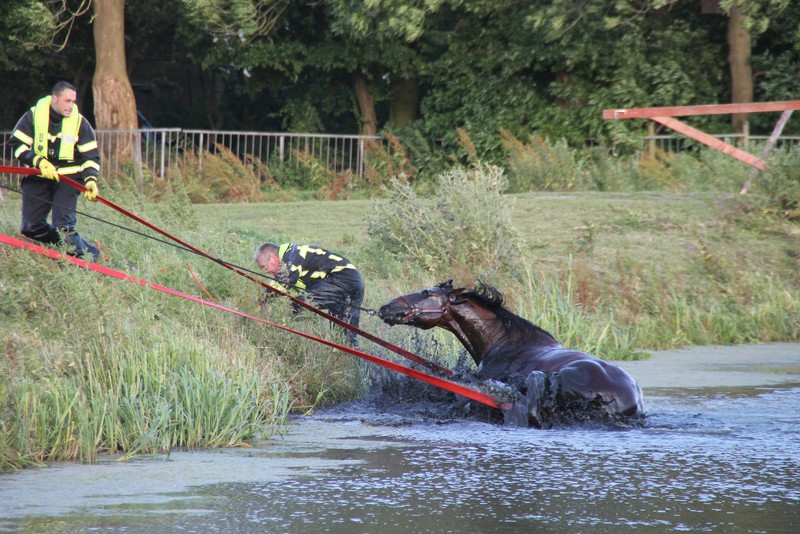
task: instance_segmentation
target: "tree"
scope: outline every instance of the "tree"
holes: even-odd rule
[[[93,0],[94,9],[93,30],[95,46],[96,66],[92,84],[94,96],[96,125],[98,129],[121,130],[133,130],[138,128],[138,120],[135,99],[130,81],[127,74],[127,65],[125,47],[125,27],[124,14],[125,0]],[[112,136],[103,147],[104,150],[117,152],[124,160],[135,154],[134,147],[138,148],[137,139],[131,136]]]
[[[738,6],[732,6],[728,14],[729,18],[727,36],[728,50],[729,48],[728,62],[730,66],[731,80],[731,103],[752,103],[754,94],[753,79],[751,64],[751,40],[750,35],[744,23],[745,18]],[[733,114],[731,121],[732,128],[736,132],[743,132],[748,119],[748,114]]]
[[[788,15],[789,0],[768,0],[760,2],[754,2],[747,0],[721,0],[720,6],[728,16],[727,40],[729,51],[728,59],[731,77],[731,103],[748,103],[754,101],[754,88],[755,82],[752,67],[752,54],[753,38],[763,34],[773,25]],[[734,131],[741,132],[749,118],[747,114],[734,114],[731,119],[731,125]],[[794,37],[800,35],[800,26],[795,26]]]
[[[344,85],[351,94],[351,102],[357,106],[359,129],[363,134],[375,134],[381,126],[375,104],[389,100],[393,125],[404,126],[417,117],[418,99],[416,74],[418,54],[412,46],[422,33],[425,19],[443,4],[444,0],[331,0],[324,2],[290,2],[283,0],[212,0],[201,3],[183,0],[194,21],[213,35],[225,52],[214,51],[206,64],[220,68],[233,66],[240,71],[247,71],[248,94],[257,98],[257,92],[266,90],[281,91],[276,81],[293,84],[291,99],[278,114],[290,113],[307,124],[321,121],[308,117],[323,112],[322,108],[333,100],[337,100]],[[271,78],[261,82],[260,76]]]
[[[124,9],[126,0],[14,0],[14,8],[0,19],[0,28],[3,24],[22,31],[17,33],[16,46],[26,54],[30,61],[41,61],[42,54],[37,54],[37,50],[46,50],[61,55],[62,64],[71,57],[65,50],[79,48],[81,44],[70,43],[71,36],[76,33],[75,28],[86,19],[85,15],[92,9],[94,15],[91,20],[94,41],[95,71],[92,84],[93,92],[95,125],[97,129],[131,130],[138,127],[135,99],[126,69]],[[119,146],[103,146],[104,150],[122,150],[130,156],[131,139]],[[73,72],[64,78],[73,79],[79,78],[79,72]],[[80,63],[87,64],[84,58]],[[76,86],[81,90],[79,81]]]
[[[24,111],[32,106],[31,95],[39,94],[48,83],[46,65],[48,59],[37,51],[41,48],[49,45],[54,28],[52,16],[43,3],[24,0],[9,0],[0,11],[0,91],[3,95],[3,105],[0,109],[0,130],[10,130]]]

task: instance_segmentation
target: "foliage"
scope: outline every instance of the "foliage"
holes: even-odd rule
[[[15,458],[0,450],[2,469],[58,460],[96,461],[98,452],[135,454],[183,448],[235,446],[282,424],[289,408],[288,391],[276,376],[270,376],[258,362],[257,351],[243,343],[239,327],[234,323],[199,321],[196,314],[142,292],[142,286],[99,280],[97,274],[23,253],[3,253],[4,269],[2,284],[11,288],[11,299],[3,303],[2,318],[7,328],[1,338],[7,356],[0,367],[3,410],[0,422],[1,441],[19,453]],[[148,279],[160,277],[149,270],[155,262],[140,247],[135,254]],[[35,282],[21,287],[12,281],[24,272],[36,273]],[[110,239],[107,248],[121,254],[129,247]],[[166,277],[167,283],[181,287],[177,280]]]
[[[391,183],[391,201],[378,203],[378,213],[366,222],[363,215],[377,206],[365,200],[279,204],[190,204],[175,192],[168,203],[154,205],[137,197],[135,189],[109,186],[108,193],[140,215],[202,249],[239,265],[250,265],[253,248],[268,235],[330,244],[355,261],[367,279],[367,306],[372,307],[411,290],[452,278],[465,285],[479,278],[500,288],[514,311],[547,329],[564,343],[609,358],[638,357],[640,350],[706,344],[800,340],[800,279],[797,261],[800,239],[795,223],[766,209],[771,199],[759,189],[773,174],[759,176],[750,195],[738,196],[738,179],[705,192],[693,189],[703,184],[680,173],[713,172],[714,160],[687,154],[658,163],[681,190],[629,193],[503,194],[503,172],[486,166],[445,172],[432,199],[418,196],[409,184]],[[18,467],[61,458],[91,459],[103,452],[126,454],[239,443],[279,425],[285,409],[301,410],[362,396],[369,386],[372,366],[261,324],[223,314],[91,272],[5,248],[0,251],[0,352],[0,466]],[[101,242],[109,267],[325,338],[340,339],[340,332],[314,316],[293,314],[285,301],[275,301],[260,309],[255,302],[259,290],[219,265],[82,217],[81,233]],[[388,327],[367,314],[361,324],[371,333],[451,365],[460,349],[449,334]],[[10,197],[0,203],[0,232],[11,234],[17,230],[19,202]],[[776,177],[783,173],[794,180],[792,151],[768,162]],[[624,158],[607,158],[605,176],[625,176]],[[87,212],[129,226],[100,205],[84,203]],[[604,157],[595,152],[583,160],[598,168]],[[297,225],[314,213],[314,224]]]
[[[755,179],[758,191],[763,191],[769,201],[764,209],[776,212],[781,216],[791,221],[800,221],[800,166],[798,166],[798,158],[800,158],[800,148],[796,147],[792,149],[777,150],[772,153],[768,161],[768,172],[760,173]]]
[[[636,151],[645,121],[602,121],[601,110],[613,108],[727,102],[730,94],[725,48],[726,16],[701,14],[693,2],[621,0],[604,0],[578,6],[569,0],[522,2],[439,0],[372,0],[367,3],[343,0],[316,3],[256,0],[212,0],[165,3],[154,0],[127,0],[125,8],[129,69],[134,80],[138,106],[153,124],[269,131],[284,129],[344,133],[358,132],[362,118],[353,90],[353,74],[364,76],[381,126],[388,125],[394,78],[412,78],[419,89],[419,119],[412,126],[429,145],[443,146],[463,164],[468,161],[456,129],[466,130],[482,161],[501,165],[503,156],[501,129],[523,140],[533,134],[549,139],[565,139],[571,147],[615,142],[620,153]],[[89,17],[79,17],[70,31],[69,47],[56,52],[22,45],[47,40],[56,23],[43,0],[12,0],[11,8],[0,13],[0,32],[11,37],[0,46],[0,87],[9,98],[1,119],[7,130],[30,103],[30,95],[42,93],[57,77],[77,80],[82,109],[91,112],[92,35]],[[756,90],[759,100],[790,100],[800,50],[796,45],[800,14],[787,0],[760,2],[724,0],[723,10],[740,7],[752,32]],[[727,116],[688,119],[691,124],[712,131],[728,131]],[[772,124],[765,114],[751,116],[751,133],[767,133]],[[431,179],[443,170],[418,166],[418,174]],[[66,3],[73,11],[85,2],[72,0]],[[786,132],[794,132],[798,125],[791,121]]]
[[[437,143],[429,141],[419,128],[409,127],[397,130],[387,131],[382,134],[392,141],[392,153],[402,155],[403,160],[400,164],[398,172],[383,174],[387,176],[403,176],[418,185],[435,184],[437,177],[451,167],[455,158],[452,154],[441,148]],[[404,163],[407,159],[413,173],[409,175],[408,166]]]
[[[527,276],[523,277],[527,283],[517,299],[521,303],[517,312],[549,332],[556,333],[556,337],[562,345],[584,351],[606,359],[634,359],[644,356],[643,352],[635,349],[634,329],[630,325],[616,319],[613,314],[595,311],[589,313],[574,293],[574,285],[579,278],[579,273],[571,264],[563,275],[564,281],[551,275],[544,275],[531,271],[531,266],[526,264]]]
[[[391,182],[389,201],[376,203],[368,224],[368,233],[376,249],[400,259],[413,262],[441,279],[458,277],[467,280],[473,278],[493,278],[501,272],[515,272],[518,252],[516,234],[511,225],[509,208],[501,193],[508,186],[503,171],[497,167],[481,166],[470,169],[457,168],[442,174],[439,179],[437,192],[431,200],[419,198],[410,186],[397,180]]]
[[[36,0],[9,0],[0,11],[0,33],[3,37],[0,43],[0,90],[4,94],[3,105],[0,111],[0,130],[11,129],[22,114],[35,103],[36,95],[50,88],[45,74],[51,67],[48,60],[48,54],[39,51],[36,47],[45,47],[54,29],[54,22],[50,13],[44,3]]]
[[[791,0],[767,0],[759,2],[754,2],[747,0],[720,0],[720,6],[728,12],[735,7],[741,10],[746,19],[746,27],[755,34],[761,34],[765,32],[774,24],[780,20],[789,10],[791,4]],[[800,33],[800,28],[794,28],[795,32],[795,39]]]
[[[527,143],[523,143],[506,130],[501,132],[504,147],[508,154],[510,192],[535,191],[556,191],[585,190],[589,187],[587,176],[575,151],[562,139],[553,144],[546,142],[541,136],[533,135]]]
[[[20,251],[0,249],[0,319],[4,324],[0,345],[3,355],[0,369],[0,470],[64,459],[95,461],[98,453],[133,454],[168,451],[174,448],[236,446],[281,428],[290,409],[311,409],[317,404],[346,399],[363,393],[364,368],[337,352],[319,353],[319,345],[223,314],[169,296]],[[114,229],[107,235],[98,223],[90,234],[102,241],[102,248],[112,256],[107,265],[157,283],[258,315],[255,303],[257,290],[220,266],[159,244],[155,255],[151,241]],[[138,214],[209,252],[244,265],[258,241],[225,231],[223,221],[206,221],[200,226],[186,225],[186,213],[174,220],[170,213],[149,207]],[[294,317],[274,307],[270,319],[291,322]],[[0,231],[13,234],[4,202]],[[332,335],[326,325],[316,322],[316,334],[325,337]]]
[[[623,157],[614,155],[613,151],[604,146],[595,146],[581,152],[581,160],[589,181],[587,187],[601,191],[633,191],[638,189],[640,159],[633,157]]]
[[[226,147],[217,144],[214,152],[205,151],[198,155],[193,152],[186,152],[178,168],[174,169],[168,184],[154,181],[152,185],[154,192],[153,198],[157,199],[167,189],[182,188],[191,203],[226,202],[256,202],[261,200],[261,185],[262,179],[266,180],[271,176],[266,166],[258,158],[248,157],[244,163]],[[197,159],[202,157],[202,166]]]
[[[390,142],[387,149],[381,143],[370,142],[366,143],[365,179],[372,185],[382,185],[386,177],[395,178],[402,181],[411,180],[417,175],[417,171],[400,139],[388,131],[382,134]]]

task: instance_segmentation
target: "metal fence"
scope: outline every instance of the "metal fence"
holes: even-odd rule
[[[185,130],[178,128],[154,128],[131,130],[97,130],[96,134],[101,151],[101,167],[105,173],[123,172],[125,166],[133,164],[135,172],[140,178],[145,171],[152,176],[164,178],[169,168],[179,163],[186,164],[189,160],[201,171],[207,154],[219,154],[222,150],[227,150],[245,164],[259,162],[267,169],[277,166],[299,168],[311,158],[330,171],[341,173],[349,172],[362,179],[365,171],[365,159],[370,143],[377,143],[388,151],[391,147],[382,136],[247,132],[200,130]],[[8,144],[11,132],[0,132],[0,165],[19,164],[12,157]],[[132,158],[121,161],[118,157],[120,146],[129,146],[128,150],[121,153],[132,154]],[[10,181],[18,184],[19,176],[0,175],[5,184]]]
[[[658,152],[673,153],[707,149],[708,147],[688,137],[673,135],[647,135],[643,139],[642,153],[652,155]],[[770,136],[734,134],[712,134],[712,136],[724,142],[745,150],[749,150],[760,156],[760,150],[767,142]],[[800,146],[800,136],[781,136],[777,140],[774,148],[794,148]]]
[[[122,172],[125,165],[133,164],[135,172],[140,181],[144,173],[161,178],[166,178],[168,169],[177,164],[185,164],[190,160],[201,171],[207,154],[217,154],[224,148],[244,163],[260,162],[266,170],[277,166],[299,168],[311,157],[327,169],[339,173],[349,172],[362,179],[365,171],[365,160],[369,143],[379,143],[386,151],[391,150],[388,141],[380,136],[247,132],[202,130],[186,130],[178,128],[154,128],[131,130],[100,130],[96,132],[102,155],[101,167],[105,173]],[[686,137],[671,135],[650,135],[643,138],[643,153],[688,151],[706,147]],[[717,134],[717,138],[745,149],[763,146],[769,136],[744,136],[740,134]],[[8,144],[11,132],[0,132],[0,165],[13,165],[18,163],[12,157]],[[781,136],[775,146],[800,147],[800,136]],[[133,160],[120,161],[117,156],[120,152],[114,148],[126,144],[133,144],[127,154],[133,154]],[[0,174],[1,182],[18,186],[20,177],[16,175]]]

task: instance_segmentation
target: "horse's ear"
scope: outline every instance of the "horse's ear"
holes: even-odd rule
[[[438,284],[437,287],[447,290],[449,290],[453,288],[452,281],[453,283],[453,279],[449,279],[448,281]]]

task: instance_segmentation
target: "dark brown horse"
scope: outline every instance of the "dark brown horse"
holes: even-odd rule
[[[565,348],[549,333],[504,308],[502,294],[493,287],[478,283],[474,289],[453,288],[452,280],[418,292],[402,296],[383,305],[379,311],[380,318],[389,325],[403,324],[425,329],[440,327],[452,332],[466,348],[477,366],[477,375],[481,380],[497,381],[510,386],[517,393],[512,408],[503,413],[506,423],[544,427],[555,421],[603,419],[617,421],[634,421],[642,419],[644,414],[641,388],[629,374],[616,365],[582,352]]]

